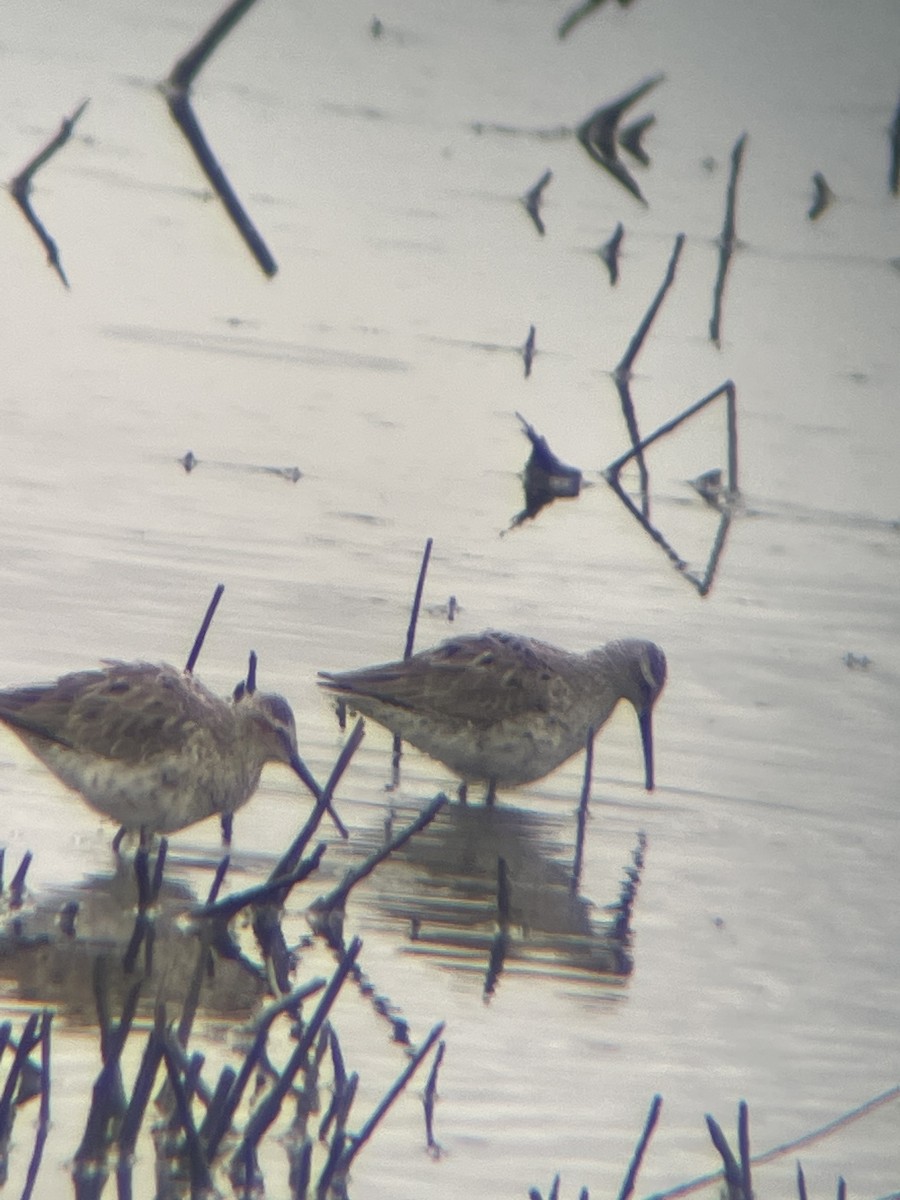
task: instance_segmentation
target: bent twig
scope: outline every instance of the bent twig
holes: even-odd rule
[[[10,192],[39,238],[47,253],[48,263],[55,269],[66,289],[70,286],[59,257],[58,247],[36,214],[30,200],[32,177],[69,139],[76,123],[89,103],[86,98],[69,117],[64,118],[58,131],[42,150],[10,181]]]
[[[190,90],[194,79],[217,46],[256,0],[234,0],[189,51],[177,61],[162,89],[173,120],[179,126],[209,182],[260,268],[269,278],[277,272],[277,263],[241,203],[211,149],[195,115],[190,100]]]

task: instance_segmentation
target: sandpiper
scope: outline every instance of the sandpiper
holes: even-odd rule
[[[498,787],[514,787],[542,778],[586,746],[587,738],[605,723],[621,698],[629,700],[637,712],[643,745],[646,789],[654,788],[652,708],[666,681],[666,661],[662,650],[652,642],[634,639],[616,640],[584,654],[571,653],[539,641],[492,630],[479,635],[455,637],[405,660],[344,672],[320,672],[323,686],[339,696],[348,706],[374,719],[469,782],[487,782],[489,801]]]
[[[238,688],[232,701],[221,700],[188,673],[163,664],[108,662],[102,668],[71,673],[53,682],[0,691],[0,721],[8,725],[43,764],[95,809],[128,830],[140,830],[142,838],[177,831],[215,813],[228,816],[250,799],[257,787],[264,764],[277,761],[289,766],[306,781],[312,779],[299,757],[293,712],[284,697]]]

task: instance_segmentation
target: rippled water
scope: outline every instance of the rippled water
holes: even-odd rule
[[[795,1138],[897,1084],[896,833],[899,589],[897,200],[887,194],[887,130],[897,102],[895,5],[607,4],[559,42],[565,4],[394,5],[375,39],[367,6],[310,7],[269,0],[248,14],[196,85],[197,114],[281,268],[266,282],[211,199],[154,86],[217,6],[76,6],[47,18],[25,3],[9,5],[0,46],[5,176],[10,178],[86,95],[91,101],[71,142],[35,180],[34,203],[58,243],[72,288],[65,293],[13,203],[0,210],[6,286],[0,452],[0,674],[6,685],[47,678],[112,656],[183,662],[214,584],[227,584],[198,672],[225,695],[258,651],[261,684],[292,699],[304,758],[324,779],[341,745],[333,715],[315,687],[315,673],[398,656],[424,540],[435,538],[417,644],[497,626],[581,650],[623,633],[655,639],[666,649],[671,679],[656,714],[657,791],[644,794],[633,714],[619,711],[600,736],[580,902],[565,901],[582,767],[578,759],[487,813],[451,811],[351,897],[345,930],[363,935],[362,969],[420,1041],[437,1020],[447,1021],[435,1133],[446,1154],[427,1157],[415,1083],[357,1162],[353,1196],[521,1196],[563,1172],[563,1196],[609,1193],[620,1182],[654,1092],[665,1104],[638,1187],[647,1195],[716,1168],[703,1113],[733,1130],[738,1099],[749,1101],[755,1150]],[[743,509],[734,519],[711,594],[702,601],[618,501],[599,473],[630,444],[611,375],[661,282],[678,232],[687,236],[676,279],[635,365],[631,389],[645,435],[729,378],[736,381]],[[110,833],[4,733],[0,769],[8,864],[32,849],[29,904],[44,913],[75,896],[97,931],[114,939],[128,900],[112,876]],[[55,1005],[53,1125],[38,1195],[59,1195],[100,1062],[85,977],[90,947],[52,981],[32,964],[5,973],[5,1009]],[[719,517],[684,482],[726,461],[724,412],[715,406],[649,451],[654,519],[693,568],[703,569]],[[386,796],[391,739],[372,726],[339,791],[351,843],[328,847],[321,891],[379,842],[390,804],[400,825],[453,780],[410,751],[400,791]],[[900,1189],[895,1103],[801,1152],[811,1195],[831,1195],[840,1171],[857,1197]],[[650,204],[644,209],[560,131],[659,70],[667,77],[634,111],[657,116],[644,139],[653,165],[633,169]],[[289,774],[270,767],[259,795],[236,821],[234,889],[265,875],[308,809]],[[348,990],[336,1015],[348,1063],[361,1074],[360,1121],[405,1063],[368,1001]],[[592,485],[501,538],[522,503],[520,473],[528,453],[517,411]],[[707,337],[730,150],[742,131],[750,134],[738,196],[738,247],[726,288],[721,351]],[[220,850],[214,821],[175,836],[167,875],[172,918],[207,887]],[[492,864],[502,849],[511,870],[515,948],[488,1004],[482,994],[491,937]],[[609,971],[607,926],[641,830],[648,840],[635,907],[632,974]],[[226,1061],[255,998],[225,981],[197,1038],[213,1062]],[[756,1174],[758,1193],[794,1195],[792,1154]],[[620,283],[613,290],[595,251],[624,222]],[[550,167],[540,238],[518,199]],[[838,199],[815,224],[807,220],[814,171],[822,171]],[[18,1117],[10,1188],[23,1178],[33,1114]],[[527,380],[519,350],[534,323],[538,355]],[[267,1152],[271,1195],[283,1168],[277,1144]],[[322,947],[310,949],[303,970],[330,972]],[[288,914],[298,938],[312,891]],[[451,628],[444,607],[452,594],[462,607]],[[187,474],[176,461],[190,449],[200,464]],[[297,482],[257,468],[300,468]]]

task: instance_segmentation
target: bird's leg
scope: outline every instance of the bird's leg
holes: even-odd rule
[[[458,791],[458,797],[459,803],[463,806],[467,805],[467,793],[468,791],[466,782],[464,781],[459,784]]]
[[[232,841],[233,821],[233,813],[221,813],[220,820],[222,837],[222,841],[225,846],[230,846]]]
[[[123,825],[119,827],[119,828],[112,842],[112,849],[115,855],[119,857],[121,844],[127,834],[127,828]]]
[[[488,786],[484,802],[486,806],[493,807],[496,800],[496,781],[492,779],[488,781]]]
[[[159,843],[156,859],[154,865],[154,871],[151,883],[150,899],[153,906],[156,906],[163,881],[164,868],[168,850],[168,839],[165,837],[161,837]]]
[[[400,785],[400,768],[402,753],[402,740],[398,734],[395,734],[393,739],[391,765],[391,782],[386,786],[385,790],[390,791],[396,791]]]
[[[149,866],[149,845],[144,841],[145,829],[141,828],[141,843],[135,855],[133,866],[136,881],[138,901],[137,907],[139,915],[145,913],[150,903],[150,892],[151,888]]]

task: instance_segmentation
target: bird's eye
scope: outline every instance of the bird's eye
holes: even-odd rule
[[[658,646],[650,642],[641,661],[641,672],[645,683],[652,699],[661,691],[666,680],[667,668],[665,656]]]
[[[294,719],[292,711],[286,700],[279,696],[268,696],[265,700],[265,708],[272,720],[277,723],[290,728],[294,726]]]

